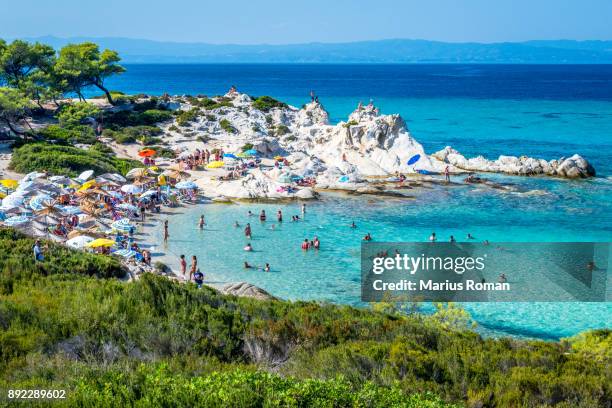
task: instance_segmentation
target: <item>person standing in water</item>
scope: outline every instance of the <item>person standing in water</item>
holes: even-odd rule
[[[350,226],[350,228],[357,228],[357,226],[353,220]]]
[[[264,268],[263,268],[265,272],[270,272],[270,268],[271,270],[269,263],[266,263]]]
[[[244,231],[245,236],[250,239],[252,238],[251,229],[250,223],[247,223],[245,228]]]
[[[167,243],[169,236],[168,224],[168,220],[165,220],[164,223],[164,242]]]
[[[437,241],[436,233],[434,232],[433,231],[429,238],[430,243],[431,242],[433,242]]]
[[[302,216],[303,215],[306,213],[306,205],[304,202],[301,207]]]
[[[277,220],[279,223],[283,221],[283,218],[281,209],[280,208],[277,212]]]
[[[264,222],[265,220],[266,222],[266,217],[265,210],[261,210],[260,216],[259,217],[260,221]]]
[[[203,229],[205,224],[205,220],[204,215],[200,215],[202,216],[200,217],[198,225],[201,230]]]
[[[181,254],[180,257],[180,265],[182,277],[186,275],[187,264],[185,259],[185,255]]]
[[[197,258],[194,254],[192,257],[192,261],[189,276],[189,282],[191,281],[192,277],[196,272],[198,270],[197,266],[198,262],[197,263]]]
[[[320,242],[317,236],[315,236],[313,240],[313,245],[314,249],[318,250],[320,247]]]
[[[444,170],[445,178],[446,182],[449,183],[450,181],[450,179],[449,166],[447,165]]]
[[[308,250],[310,246],[308,239],[306,238],[302,244],[301,247],[302,250]]]

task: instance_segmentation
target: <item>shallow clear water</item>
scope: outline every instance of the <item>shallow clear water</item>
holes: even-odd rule
[[[578,153],[595,165],[599,177],[588,181],[563,181],[544,178],[488,177],[515,184],[523,194],[502,193],[492,189],[434,188],[410,200],[327,196],[320,202],[309,203],[305,222],[291,223],[290,215],[300,213],[297,205],[244,204],[240,205],[206,205],[189,208],[185,213],[173,216],[170,222],[172,238],[167,249],[170,254],[198,255],[210,281],[247,280],[281,297],[291,299],[315,299],[359,305],[359,251],[362,236],[369,231],[377,241],[406,241],[425,240],[433,230],[443,239],[452,234],[461,239],[469,232],[481,240],[522,242],[539,241],[611,241],[612,226],[612,65],[563,66],[503,65],[210,65],[127,65],[128,73],[111,80],[109,86],[127,93],[222,94],[234,83],[239,90],[253,95],[271,95],[298,107],[307,101],[311,88],[316,91],[333,122],[344,121],[360,100],[367,102],[371,97],[384,113],[401,113],[413,135],[429,153],[450,145],[469,156],[481,154],[489,158],[505,155],[526,155],[551,159]],[[554,339],[597,327],[612,327],[612,304],[569,303],[466,304],[485,334],[506,334]],[[286,222],[271,231],[271,220],[262,226],[256,218],[248,219],[245,212],[264,209],[273,221],[277,209],[282,207]],[[241,228],[233,228],[234,221],[253,223],[253,254],[241,251],[246,242]],[[317,235],[323,243],[321,251],[302,253],[299,242]],[[242,269],[245,260],[254,265],[272,264],[272,273]],[[210,225],[202,232],[195,226],[202,211]],[[353,220],[360,226],[356,231],[347,227]]]

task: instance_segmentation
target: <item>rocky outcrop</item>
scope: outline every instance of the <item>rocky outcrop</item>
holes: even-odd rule
[[[450,164],[456,169],[478,172],[490,172],[529,176],[532,175],[541,175],[554,176],[568,178],[586,178],[595,176],[595,170],[589,162],[577,154],[569,158],[562,158],[558,160],[547,161],[543,159],[532,158],[524,156],[519,157],[511,156],[501,156],[496,160],[489,160],[481,156],[469,159],[448,145],[446,148],[433,154],[432,157],[440,162]]]
[[[238,282],[236,283],[231,283],[227,284],[220,289],[220,292],[226,295],[230,295],[242,297],[247,297],[256,299],[261,300],[272,300],[276,298],[271,295],[263,289],[249,283],[245,282]]]

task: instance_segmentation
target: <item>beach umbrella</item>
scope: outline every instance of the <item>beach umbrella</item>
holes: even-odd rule
[[[224,166],[224,162],[222,161],[212,161],[205,167],[207,168],[211,168],[211,169],[223,167]]]
[[[118,220],[111,224],[111,228],[119,231],[128,232],[132,229],[135,228],[131,223],[130,225],[130,220],[126,218],[124,218]]]
[[[162,173],[164,175],[178,180],[181,179],[189,178],[191,175],[187,171],[183,170],[178,167],[171,167],[173,168],[169,168]]]
[[[77,177],[77,181],[84,182],[91,178],[94,173],[94,171],[92,170],[87,170],[83,172]]]
[[[121,187],[121,191],[122,191],[129,194],[138,194],[142,192],[142,188],[133,184],[127,184]]]
[[[97,184],[96,180],[89,180],[82,184],[78,191],[81,192],[86,190],[97,185]]]
[[[117,191],[108,191],[109,196],[119,199],[121,199],[123,198],[123,194],[121,192]]]
[[[233,159],[237,159],[238,158],[235,154],[229,153],[227,153],[222,156],[225,157]]]
[[[126,182],[126,178],[121,175],[117,173],[105,173],[97,177],[100,178],[118,183],[122,184]]]
[[[126,178],[130,179],[139,178],[145,177],[149,175],[149,170],[145,168],[133,168],[126,174]]]
[[[16,189],[18,185],[19,184],[17,180],[9,179],[2,179],[4,180],[0,180],[0,185],[1,185],[9,189]]]
[[[139,150],[138,155],[141,157],[150,157],[155,155],[156,153],[156,151],[152,149],[144,149],[140,151]]]
[[[276,156],[274,156],[274,160],[278,161],[282,161],[284,158],[282,156],[278,155]]]
[[[186,151],[182,152],[178,155],[176,156],[180,159],[185,159],[192,155],[190,151]]]
[[[407,165],[412,165],[418,162],[421,157],[421,155],[420,154],[416,154],[410,158],[407,162]]]
[[[344,175],[340,177],[338,181],[341,182],[348,182],[349,180],[349,176],[345,175]]]
[[[5,210],[13,209],[14,208],[19,207],[23,204],[25,200],[24,196],[22,192],[15,192],[8,195],[2,200],[2,204],[0,205],[0,209]]]
[[[105,238],[98,238],[86,244],[85,247],[93,248],[104,247],[110,247],[114,245],[115,245],[115,241]]]
[[[45,206],[45,202],[47,202],[51,200],[50,196],[45,194],[41,194],[32,198],[29,203],[30,208],[35,211],[39,211],[42,210]]]
[[[28,181],[32,181],[38,178],[41,178],[46,176],[46,174],[45,173],[37,172],[32,172],[27,174],[23,177],[22,182]]]
[[[190,181],[181,181],[183,182],[176,183],[175,186],[178,189],[196,189],[197,187],[197,186],[194,182]]]
[[[258,151],[257,151],[253,149],[249,149],[247,150],[246,150],[242,153],[246,153],[245,154],[250,156],[254,156],[258,154]]]
[[[135,206],[128,203],[122,203],[118,205],[117,204],[117,208],[124,210],[126,210],[136,212],[138,211],[138,207]]]
[[[54,183],[62,185],[69,185],[73,183],[73,180],[72,180],[68,177],[61,175],[55,175],[57,176],[52,176],[48,178],[48,180]]]
[[[129,249],[123,249],[113,252],[113,254],[129,259],[137,255],[136,251]]]
[[[282,174],[278,177],[277,181],[280,183],[283,183],[288,184],[292,182],[292,180],[289,174]]]
[[[87,235],[80,235],[66,241],[65,244],[70,247],[77,249],[81,249],[83,248],[88,244],[94,241],[94,238]]]
[[[19,215],[21,216],[16,216],[10,217],[4,220],[3,223],[7,226],[16,226],[24,224],[30,222],[30,218],[26,217],[27,216]]]
[[[83,212],[81,208],[77,206],[68,205],[66,206],[62,206],[60,207],[63,213],[67,215],[77,215],[82,213]]]

